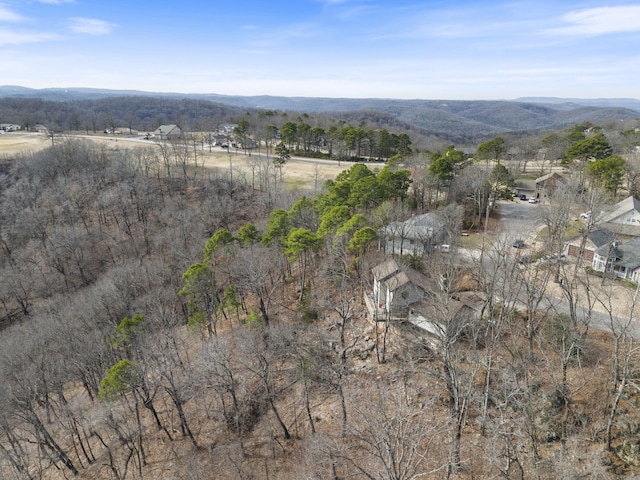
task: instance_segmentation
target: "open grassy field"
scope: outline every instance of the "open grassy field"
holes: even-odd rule
[[[285,182],[290,188],[303,187],[320,189],[325,180],[334,178],[342,171],[351,167],[353,163],[322,160],[316,161],[312,160],[290,159],[282,170]],[[35,152],[50,146],[51,142],[44,134],[20,132],[0,135],[0,158],[22,153]],[[235,169],[250,175],[250,162],[253,158],[240,150],[225,151],[218,148],[211,152],[207,148],[198,151],[198,162],[204,162],[205,167],[229,170],[230,161]],[[77,138],[89,141],[101,143],[111,149],[132,148],[159,148],[153,141],[146,141],[139,138],[118,138],[95,135],[70,135],[69,138]]]
[[[12,155],[18,153],[25,153],[31,151],[38,151],[50,145],[50,143],[45,135],[36,133],[9,133],[0,135],[0,157],[8,155]]]

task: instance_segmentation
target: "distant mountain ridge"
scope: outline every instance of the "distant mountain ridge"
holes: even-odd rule
[[[545,104],[557,107],[571,108],[576,106],[610,107],[618,107],[631,109],[640,111],[640,100],[632,98],[606,98],[590,99],[568,98],[546,97],[522,97],[514,100],[514,101],[540,104]]]
[[[408,124],[429,135],[460,140],[471,140],[509,132],[537,130],[552,130],[587,121],[597,123],[612,120],[634,120],[640,118],[640,99],[568,99],[549,97],[528,97],[511,100],[406,100],[371,98],[365,99],[312,97],[248,96],[209,94],[186,94],[170,92],[153,92],[83,88],[58,88],[34,89],[18,86],[0,86],[0,98],[40,99],[59,102],[98,100],[114,97],[154,97],[176,99],[204,100],[241,109],[256,109],[335,114],[355,120],[371,120],[380,117],[397,119],[398,124]]]

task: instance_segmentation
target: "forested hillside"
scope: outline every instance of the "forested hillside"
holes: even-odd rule
[[[195,132],[208,129],[206,117],[235,122],[244,114],[262,111],[274,111],[288,114],[292,119],[304,113],[322,119],[323,127],[341,120],[366,123],[376,128],[403,128],[420,148],[425,148],[429,141],[441,140],[450,143],[478,143],[496,135],[536,130],[546,132],[585,122],[631,121],[640,118],[637,99],[578,101],[547,101],[532,99],[528,101],[480,101],[364,99],[255,96],[251,97],[198,94],[159,93],[86,89],[50,89],[36,90],[8,86],[0,87],[0,122],[13,122],[28,126],[35,122],[44,123],[52,129],[73,130],[103,130],[109,122],[150,132],[163,123],[177,123]]]
[[[100,132],[113,126],[126,127],[145,132],[152,132],[162,124],[177,124],[189,130],[206,130],[213,127],[206,124],[213,119],[220,121],[245,114],[247,111],[206,101],[183,99],[171,99],[159,97],[111,97],[107,99],[95,100],[80,100],[63,102],[39,99],[0,98],[0,117],[3,123],[17,123],[27,130],[31,129],[37,124],[41,124],[55,132],[72,131]]]
[[[461,225],[469,221],[481,231],[490,197],[510,194],[513,163],[490,165],[504,150],[504,142],[492,141],[478,148],[487,155],[475,164],[453,146],[426,159],[406,154],[402,160],[411,170],[391,164],[379,170],[355,163],[313,196],[285,189],[286,166],[266,159],[252,178],[231,169],[222,174],[207,170],[177,149],[122,149],[61,139],[43,152],[3,159],[0,181],[0,299],[3,320],[0,341],[0,468],[3,478],[40,479],[244,478],[248,479],[607,478],[636,473],[639,462],[635,340],[627,328],[614,325],[614,296],[602,282],[567,263],[524,267],[507,244],[486,251],[486,263],[458,253]],[[434,336],[388,316],[374,325],[365,302],[373,293],[371,270],[387,258],[378,243],[379,227],[398,223],[430,209],[441,220],[451,248],[398,259],[407,278],[422,274],[430,292],[424,307],[440,330]],[[571,187],[558,193],[557,204],[539,210],[550,227],[545,248],[557,248],[570,212],[586,200]],[[570,163],[588,146],[602,145],[601,133],[586,139],[583,127],[571,131],[576,139],[566,151]],[[589,322],[596,306],[608,308],[613,334],[595,330]],[[553,291],[573,305],[568,314],[548,307]],[[451,186],[448,205],[442,205],[444,183]],[[627,327],[634,316],[635,303],[628,305]]]

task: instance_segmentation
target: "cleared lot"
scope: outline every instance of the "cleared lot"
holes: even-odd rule
[[[19,133],[6,133],[0,135],[0,156],[10,155],[18,153],[25,153],[31,151],[38,151],[50,145],[47,137],[41,134]]]
[[[351,167],[352,163],[323,160],[304,160],[293,158],[288,161],[283,170],[285,182],[291,186],[298,186],[321,187],[325,180],[332,179],[342,171]],[[0,135],[0,157],[38,151],[50,146],[51,142],[45,135],[34,133],[10,133]],[[230,159],[234,169],[250,173],[250,160],[257,158],[257,154],[253,152],[253,156],[245,155],[242,151],[215,149],[211,154],[207,148],[198,151],[198,162],[204,161],[205,166],[209,168],[229,169]],[[146,141],[139,138],[111,137],[80,135],[73,135],[72,138],[79,138],[103,144],[111,148],[158,148],[154,141]]]

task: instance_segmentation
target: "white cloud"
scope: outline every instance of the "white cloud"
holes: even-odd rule
[[[8,8],[1,4],[0,5],[0,22],[20,22],[26,20],[26,18],[14,12]]]
[[[106,35],[111,33],[114,29],[115,25],[109,23],[101,20],[81,17],[71,18],[70,30],[75,33],[79,33],[93,35]]]
[[[54,5],[59,5],[67,3],[75,3],[75,0],[37,0],[41,3],[49,4]]]
[[[567,25],[559,27],[545,30],[546,33],[558,35],[594,36],[613,33],[640,31],[640,5],[631,5],[627,6],[602,7],[570,12],[562,16],[562,21]]]
[[[35,43],[59,39],[58,35],[50,33],[23,32],[0,28],[0,46],[11,45],[20,45],[30,43]]]

